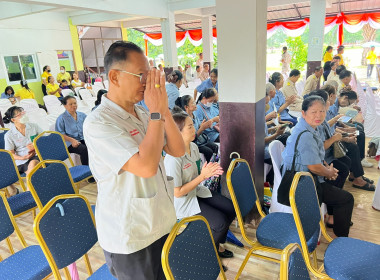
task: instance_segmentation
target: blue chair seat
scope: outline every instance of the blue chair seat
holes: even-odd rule
[[[0,264],[0,278],[10,280],[40,280],[42,279],[51,273],[50,267],[40,247],[36,245],[27,247],[4,260]]]
[[[360,279],[380,279],[380,268],[379,264],[380,256],[380,245],[352,238],[344,237],[333,239],[325,252],[324,263],[325,270],[329,277],[337,280]]]
[[[76,166],[69,168],[69,170],[70,172],[74,182],[76,183],[92,175],[89,166],[85,165],[78,165],[80,166]]]
[[[28,192],[23,192],[13,196],[7,199],[8,202],[11,209],[12,213],[14,216],[24,212],[37,206],[35,201],[30,191],[26,191]]]
[[[288,213],[275,212],[268,215],[261,221],[257,229],[256,234],[257,239],[261,244],[265,246],[279,249],[283,249],[291,243],[298,243],[301,247],[300,241],[294,219],[292,214]],[[317,230],[307,242],[309,250],[309,252],[313,252],[317,246],[319,237],[319,230]]]
[[[116,279],[110,272],[107,266],[107,264],[104,264],[95,272],[88,278],[86,279],[91,280],[111,280],[116,280]]]

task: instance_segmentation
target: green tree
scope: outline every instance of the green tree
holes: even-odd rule
[[[303,71],[307,62],[307,49],[306,45],[302,40],[300,36],[298,37],[289,37],[286,39],[286,43],[288,48],[289,53],[291,54],[292,58],[290,66],[291,69],[297,69],[301,71]]]

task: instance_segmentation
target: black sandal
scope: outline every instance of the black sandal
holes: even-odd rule
[[[333,228],[334,224],[331,224],[326,222],[326,227],[329,228]],[[350,225],[350,227],[353,226],[353,222],[351,220]]]
[[[362,176],[363,180],[364,180],[370,184],[374,184],[374,181],[364,176]],[[349,178],[349,181],[352,182],[354,181],[354,178]]]
[[[352,185],[355,189],[356,188],[368,191],[375,191],[376,187],[375,189],[375,186],[367,182],[364,186],[359,186],[354,184]]]

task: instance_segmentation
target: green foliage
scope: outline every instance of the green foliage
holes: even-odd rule
[[[307,48],[305,44],[302,40],[301,37],[288,37],[286,40],[286,45],[287,43],[288,50],[292,57],[291,63],[290,66],[291,69],[297,69],[301,71],[303,71],[307,62]]]

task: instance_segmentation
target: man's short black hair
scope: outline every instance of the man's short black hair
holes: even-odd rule
[[[116,41],[111,45],[106,54],[104,58],[104,64],[105,70],[107,75],[113,64],[119,62],[124,62],[128,61],[130,52],[144,53],[142,49],[134,43],[126,41]]]
[[[336,74],[339,75],[342,71],[346,70],[346,67],[343,65],[339,65],[336,69]]]
[[[317,66],[314,70],[314,74],[316,72],[318,72],[323,68],[321,66]]]
[[[336,55],[336,56],[333,57],[333,59],[337,60],[341,60],[341,57]]]
[[[339,75],[339,79],[341,80],[347,77],[351,77],[352,73],[352,72],[348,70],[344,70],[340,72]]]

